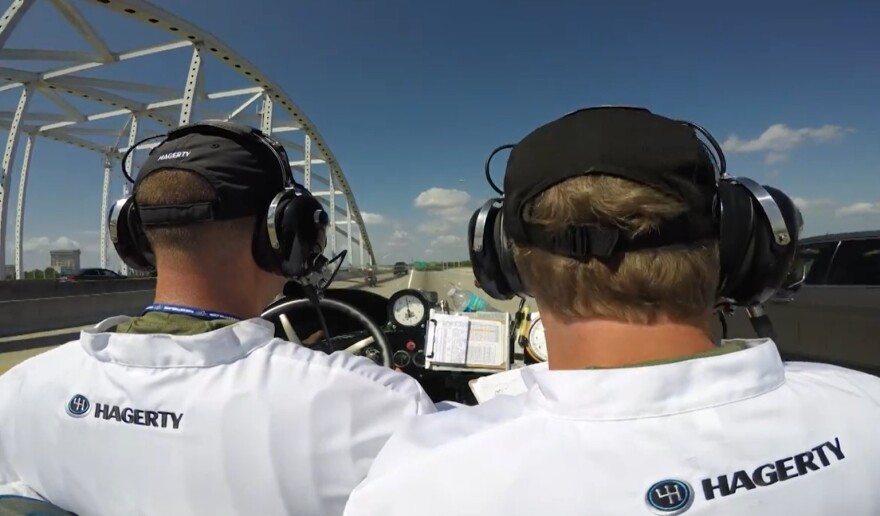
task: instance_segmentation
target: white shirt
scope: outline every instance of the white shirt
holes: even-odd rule
[[[55,504],[79,514],[99,515],[340,515],[350,491],[361,481],[390,434],[408,417],[435,411],[432,402],[413,378],[347,353],[325,354],[275,337],[272,323],[256,318],[203,334],[187,336],[105,333],[101,331],[129,319],[119,316],[81,333],[81,338],[23,362],[0,377],[0,483],[26,485]]]
[[[520,516],[531,515],[578,516],[662,514],[719,515],[877,516],[880,506],[880,378],[824,364],[790,363],[784,366],[773,341],[754,340],[743,351],[655,366],[575,371],[548,371],[545,365],[527,368],[522,374],[530,390],[518,397],[501,396],[479,406],[415,418],[387,442],[364,483],[353,492],[344,516]],[[649,496],[658,508],[649,507]]]

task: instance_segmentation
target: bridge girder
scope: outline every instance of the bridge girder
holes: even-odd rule
[[[333,230],[331,252],[336,252],[336,232],[351,240],[351,224],[358,226],[357,242],[375,264],[375,255],[356,199],[343,170],[323,136],[303,111],[276,82],[218,38],[174,14],[143,0],[83,1],[168,34],[171,42],[118,52],[71,0],[13,0],[0,23],[0,61],[67,61],[64,67],[39,69],[0,66],[0,94],[19,92],[16,104],[0,111],[0,127],[8,130],[0,172],[0,271],[5,271],[6,234],[8,202],[20,140],[25,134],[26,148],[20,171],[15,245],[16,277],[23,277],[23,221],[29,162],[40,147],[38,139],[45,138],[86,149],[99,155],[94,168],[102,170],[101,267],[106,267],[107,207],[110,203],[111,164],[117,165],[124,152],[140,138],[161,133],[180,124],[188,123],[196,112],[203,115],[197,118],[226,118],[257,126],[285,141],[293,169],[302,172],[307,187],[314,178],[344,198],[345,210],[341,210],[334,195],[327,197]],[[43,50],[8,48],[9,37],[29,11],[41,2],[57,10],[92,49],[88,52],[59,49]],[[84,74],[157,56],[163,56],[183,51],[191,52],[188,65],[171,85],[136,81],[126,77],[102,78]],[[220,63],[239,77],[242,86],[209,91],[205,78],[205,62]],[[55,111],[29,110],[36,96],[42,97]],[[242,100],[233,108],[217,108],[212,103]],[[129,160],[136,160],[135,154],[152,146],[147,143],[134,150]],[[84,99],[101,107],[89,109],[83,108]],[[346,231],[336,219],[339,214],[345,217]],[[156,97],[147,101],[137,97],[135,93]],[[294,142],[292,134],[299,134],[303,143]],[[122,194],[128,195],[128,184]]]

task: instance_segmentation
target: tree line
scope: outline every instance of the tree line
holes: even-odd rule
[[[24,279],[56,279],[61,276],[54,268],[50,267],[46,267],[45,269],[37,269],[26,271],[24,273]],[[14,272],[6,277],[7,280],[15,280]]]

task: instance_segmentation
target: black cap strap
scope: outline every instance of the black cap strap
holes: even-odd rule
[[[523,222],[527,237],[527,243],[550,252],[581,260],[593,257],[607,258],[619,252],[686,244],[714,237],[718,235],[715,221],[709,218],[695,218],[688,216],[682,216],[664,223],[656,230],[629,238],[624,236],[619,228],[593,224],[570,226],[561,230],[550,229],[545,225],[528,222]]]
[[[138,211],[143,227],[156,226],[168,226],[210,221],[214,220],[214,202],[199,202],[201,203],[185,204],[138,206]]]

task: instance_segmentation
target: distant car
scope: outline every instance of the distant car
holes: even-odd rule
[[[778,346],[785,359],[827,362],[880,375],[880,348],[877,337],[880,332],[880,230],[852,233],[841,233],[806,238],[800,241],[794,276],[789,282],[792,286],[780,289],[765,307],[777,334]],[[745,314],[737,313],[731,326],[733,337],[755,336]]]
[[[396,262],[393,267],[393,274],[396,276],[400,276],[405,275],[409,272],[409,268],[406,262]]]
[[[66,282],[92,281],[111,280],[122,280],[128,278],[111,270],[99,268],[86,268],[70,274],[66,274],[59,277],[59,281]]]

